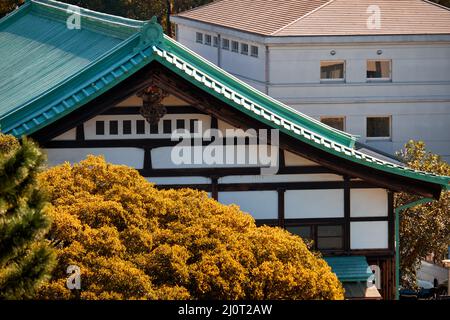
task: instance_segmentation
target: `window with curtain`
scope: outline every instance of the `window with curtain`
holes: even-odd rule
[[[368,117],[367,120],[367,130],[366,134],[367,138],[387,138],[391,137],[391,130],[390,119],[389,115],[384,117]]]
[[[367,79],[375,79],[390,80],[391,78],[391,61],[389,60],[367,60]]]
[[[338,60],[334,61],[322,61],[320,62],[321,74],[320,73],[321,80],[344,80],[345,76],[345,61],[341,60]]]

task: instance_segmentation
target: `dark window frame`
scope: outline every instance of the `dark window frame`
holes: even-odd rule
[[[346,78],[346,61],[341,59],[337,59],[339,60],[321,60],[320,63],[320,81],[327,82],[345,82]],[[323,68],[331,67],[332,66],[321,65],[325,63],[335,63],[334,67],[340,65],[342,65],[342,77],[340,78],[332,78],[330,74],[332,72],[336,70],[330,70],[324,72],[328,74],[328,76],[327,77],[323,77]]]
[[[244,55],[248,55],[249,51],[249,45],[246,43],[241,43],[240,46],[240,53]],[[245,50],[243,49],[246,48]]]
[[[146,122],[145,120],[136,120],[136,134],[140,135],[145,134],[145,130]]]
[[[112,135],[118,135],[119,133],[119,121],[117,120],[110,120],[109,123],[109,134]]]
[[[381,82],[385,81],[388,82],[392,81],[392,60],[390,59],[370,59],[366,60],[366,80],[369,82]],[[369,62],[376,62],[374,63],[381,62],[388,62],[389,69],[389,73],[388,77],[379,77],[369,76]]]
[[[163,134],[172,134],[172,120],[170,119],[167,119],[163,120]]]
[[[213,36],[213,47],[219,47],[219,37],[217,36]]]
[[[123,135],[131,135],[132,133],[132,121],[130,120],[123,120],[122,125],[122,131]]]
[[[259,57],[259,47],[257,46],[251,45],[250,52],[251,52],[251,56],[257,58]]]
[[[203,44],[203,33],[199,32],[196,32],[196,43],[200,43]]]
[[[390,116],[367,116],[366,119],[366,139],[371,140],[388,140],[392,139],[392,117]],[[370,134],[369,136],[369,120],[371,119],[387,119],[388,121],[388,135],[376,135]],[[375,129],[370,130],[374,132]]]
[[[239,42],[234,40],[232,40],[231,43],[231,51],[236,53],[239,52]]]
[[[204,44],[210,46],[212,45],[212,36],[208,34],[205,34],[204,37]]]
[[[346,120],[345,116],[323,116],[325,117],[321,117],[320,120],[321,122],[338,130],[345,131],[346,127]],[[331,125],[326,122],[328,120],[335,120],[337,119],[342,120],[342,129],[336,127]]]
[[[96,135],[105,135],[105,121],[96,121]]]
[[[332,221],[314,222],[302,222],[297,219],[288,219],[284,220],[284,227],[287,231],[289,227],[311,227],[311,239],[306,238],[305,240],[312,242],[312,249],[317,251],[326,252],[343,252],[345,249],[345,218],[339,218]],[[319,238],[336,238],[341,237],[341,246],[338,248],[319,248],[318,243]],[[319,233],[318,228],[325,226],[341,226],[341,236],[331,236],[327,237],[323,236],[319,237]]]
[[[222,41],[222,49],[225,50],[230,50],[230,40],[225,38],[223,38]]]

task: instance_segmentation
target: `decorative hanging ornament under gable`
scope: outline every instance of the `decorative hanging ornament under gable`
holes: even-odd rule
[[[138,96],[142,98],[143,102],[142,106],[139,111],[142,116],[151,124],[157,124],[162,117],[168,112],[162,103],[161,103],[164,98],[168,96],[168,93],[156,86],[151,86],[138,93]]]

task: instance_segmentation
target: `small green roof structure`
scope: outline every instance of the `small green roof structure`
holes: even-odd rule
[[[117,17],[88,10],[51,0],[30,0],[11,14],[0,20],[0,127],[2,132],[12,134],[18,137],[31,134],[58,120],[103,94],[152,62],[156,62],[169,69],[193,85],[238,110],[272,128],[277,129],[295,139],[325,152],[359,165],[409,179],[438,185],[442,189],[449,189],[450,178],[415,170],[379,159],[359,151],[354,147],[357,137],[332,128],[291,108],[251,87],[165,35],[155,19],[145,22]],[[69,29],[66,23],[74,13],[74,7],[78,10],[82,29]]]
[[[367,262],[366,257],[362,256],[338,256],[334,257],[324,257],[324,259],[328,264],[341,282],[366,282],[372,273]]]

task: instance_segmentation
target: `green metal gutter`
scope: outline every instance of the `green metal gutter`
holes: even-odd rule
[[[428,203],[433,201],[436,199],[428,198],[422,198],[422,199],[403,205],[399,207],[395,208],[395,247],[396,269],[396,273],[395,280],[396,286],[395,295],[395,299],[399,301],[400,274],[400,255],[399,248],[400,236],[399,232],[400,224],[400,212],[409,208],[411,208],[421,204]]]

